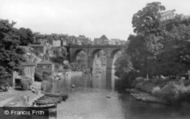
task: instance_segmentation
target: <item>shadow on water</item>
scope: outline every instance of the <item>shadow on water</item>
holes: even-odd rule
[[[136,100],[127,93],[119,93],[118,97],[121,105],[122,107],[123,112],[125,115],[125,119],[190,119],[190,114],[189,112],[190,108],[190,104],[186,104],[182,106],[172,106],[160,104],[150,103],[142,101],[138,101]]]

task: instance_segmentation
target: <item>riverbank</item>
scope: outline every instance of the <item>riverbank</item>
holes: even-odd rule
[[[148,93],[141,91],[137,89],[133,88],[134,89],[126,89],[126,90],[131,96],[137,100],[142,101],[153,103],[164,104],[168,104],[168,102],[164,100],[158,98]]]
[[[38,93],[33,92],[30,90],[16,90],[12,87],[10,87],[8,91],[4,92],[0,92],[0,107],[4,107],[2,106],[7,105],[12,102],[19,102],[17,101],[22,100],[23,97],[27,97],[29,98],[29,102],[28,102],[30,106],[33,102],[33,101],[42,96],[42,94],[40,92],[40,83],[34,83],[33,86],[37,91],[38,89]]]

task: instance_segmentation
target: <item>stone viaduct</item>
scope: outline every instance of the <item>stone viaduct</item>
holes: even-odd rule
[[[67,47],[69,54],[69,61],[71,62],[75,62],[76,60],[76,58],[79,52],[82,51],[86,52],[88,56],[88,65],[93,71],[93,63],[95,54],[99,51],[102,50],[105,52],[107,58],[106,75],[106,88],[110,89],[111,88],[112,78],[111,80],[112,76],[112,72],[113,60],[115,54],[120,51],[124,48],[124,45],[71,45]]]

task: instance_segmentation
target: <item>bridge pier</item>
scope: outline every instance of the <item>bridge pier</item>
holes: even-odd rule
[[[106,72],[106,88],[108,89],[112,89],[111,82],[112,84],[111,79],[111,72],[112,74],[111,69],[110,67],[107,67]]]
[[[107,63],[106,76],[106,88],[108,89],[112,89],[112,84],[111,86],[112,83],[112,79],[111,81],[112,76],[111,78],[112,74],[112,58],[110,53],[108,53],[107,56]]]

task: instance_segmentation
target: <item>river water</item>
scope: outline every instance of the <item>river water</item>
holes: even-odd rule
[[[136,100],[127,93],[119,93],[105,90],[95,89],[79,90],[77,89],[69,94],[69,97],[67,101],[62,103],[58,105],[57,112],[58,118],[56,119],[190,119],[190,107],[189,105],[177,106],[171,106],[159,104],[149,103],[141,101]]]

